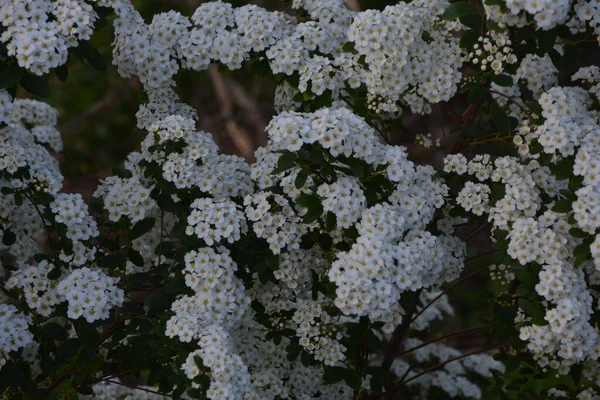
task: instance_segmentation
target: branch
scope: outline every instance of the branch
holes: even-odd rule
[[[413,352],[428,345],[448,338],[459,335],[472,332],[489,329],[495,326],[490,324],[488,325],[482,326],[461,330],[430,340],[412,348],[404,351],[397,355],[400,357]]]
[[[473,355],[509,346],[509,344],[504,344],[500,345],[493,346],[489,348],[477,350],[454,357],[447,360],[439,363],[425,370],[420,373],[415,375],[408,379],[403,381],[384,392],[372,395],[367,398],[367,400],[372,400],[382,398],[383,396],[390,395],[398,391],[401,387],[414,380],[417,379],[426,374],[434,371],[452,362],[460,360],[468,357]]]
[[[119,381],[114,381],[110,379],[102,379],[102,381],[123,386],[131,389],[143,391],[147,393],[150,393],[159,395],[170,398],[174,398],[170,395],[162,392],[156,391],[149,389],[136,386],[131,386],[126,384]]]
[[[479,273],[489,268],[491,266],[487,266],[482,268],[462,278],[454,283],[443,291],[437,296],[414,316],[410,322],[413,322],[438,300],[444,295],[448,293],[452,289],[473,277]]]
[[[392,335],[392,337],[386,346],[384,360],[382,364],[382,368],[387,371],[390,369],[397,355],[403,339],[409,328],[412,321],[414,321],[412,316],[416,310],[419,300],[419,296],[422,290],[423,289],[416,290],[416,297],[414,302],[403,318],[402,323],[396,327]]]
[[[219,73],[218,68],[215,64],[211,64],[209,68],[209,72],[220,108],[221,117],[225,120],[226,128],[230,138],[236,148],[245,159],[249,161],[254,161],[254,156],[253,152],[254,146],[253,141],[245,130],[239,126],[233,118],[232,107],[233,100],[223,76]]]

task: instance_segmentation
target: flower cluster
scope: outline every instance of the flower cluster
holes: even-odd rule
[[[116,286],[117,280],[107,275],[100,270],[84,267],[79,269],[75,269],[60,281],[56,289],[57,294],[63,298],[68,302],[68,317],[72,319],[84,318],[89,322],[106,319],[110,316],[110,311],[113,307],[122,305],[124,298],[124,291]]]
[[[20,66],[38,75],[48,73],[51,69],[63,64],[67,61],[68,49],[77,46],[79,41],[90,39],[94,24],[98,17],[91,5],[81,0],[34,0],[26,2],[12,1],[4,2],[0,8],[0,19],[5,29],[0,37],[1,41],[7,46],[9,56],[14,56]]]
[[[512,52],[512,42],[505,34],[494,32],[485,37],[480,36],[477,43],[473,46],[473,51],[469,55],[469,60],[474,64],[479,65],[481,70],[486,71],[489,67],[496,74],[501,74],[504,70],[506,64],[513,64],[517,61],[517,57]]]
[[[213,400],[230,398],[233,399],[243,398],[250,394],[247,389],[250,385],[250,376],[247,368],[238,354],[236,354],[232,341],[227,331],[218,325],[210,325],[200,332],[199,349],[189,355],[182,367],[188,378],[192,379],[200,374],[200,367],[196,362],[196,357],[200,357],[204,368],[210,369],[212,377],[210,387],[206,394],[208,398]]]
[[[14,305],[1,303],[0,306],[0,336],[0,369],[4,366],[11,353],[28,346],[34,341],[34,336],[29,329],[32,322],[30,317],[19,311]]]
[[[296,334],[300,339],[299,342],[301,346],[314,355],[315,359],[322,362],[326,365],[332,366],[345,359],[344,353],[347,349],[338,341],[342,338],[342,334],[336,331],[334,318],[324,311],[318,302],[306,301],[300,301],[292,317],[292,321],[298,326]]]
[[[30,265],[22,266],[19,270],[12,274],[5,284],[7,288],[17,288],[21,289],[28,306],[33,310],[43,316],[48,316],[53,312],[56,305],[63,302],[64,298],[57,290],[57,282],[52,280],[48,279],[48,275],[56,266],[46,260],[42,260],[37,266]]]
[[[240,207],[235,203],[229,200],[222,200],[216,201],[209,198],[196,199],[190,206],[191,211],[187,219],[188,225],[185,232],[189,235],[194,235],[203,240],[209,247],[224,240],[231,243],[240,239],[242,233],[246,232],[247,228],[245,216]]]
[[[203,329],[211,325],[223,325],[228,327],[236,325],[249,307],[249,300],[244,292],[242,282],[234,276],[237,266],[224,248],[217,252],[211,248],[202,248],[185,254],[185,268],[184,273],[186,286],[193,290],[195,294],[191,296],[185,295],[177,299],[172,305],[171,310],[176,314],[166,323],[166,334],[170,337],[178,336],[181,341],[186,342],[199,338]]]

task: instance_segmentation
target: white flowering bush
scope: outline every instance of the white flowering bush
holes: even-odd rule
[[[129,0],[1,0],[0,5],[0,393],[1,399],[141,399],[149,398],[222,399],[518,399],[533,398],[600,399],[600,67],[593,64],[600,39],[600,3],[596,1],[486,0],[478,1],[417,0],[379,7],[364,2],[362,11],[339,0],[295,0],[272,11],[250,3],[239,7],[223,1],[202,2],[191,15],[170,11],[143,17]],[[138,79],[145,96],[134,119],[145,137],[119,170],[99,183],[91,199],[65,190],[56,154],[64,149],[55,108],[33,98],[49,96],[48,76],[67,81],[73,57],[101,71],[107,68],[103,55],[91,44],[96,30],[112,25],[112,64],[122,77]],[[223,154],[209,133],[197,129],[197,111],[179,98],[177,87],[180,70],[205,71],[215,64],[226,70],[248,70],[276,81],[275,114],[266,128],[267,144],[257,149],[252,165],[239,156]],[[441,137],[419,131],[407,147],[390,144],[390,134],[411,115],[433,120],[443,106],[453,119],[451,132]],[[476,291],[476,310],[460,307],[462,293]],[[427,163],[415,155],[436,151],[443,163]]]

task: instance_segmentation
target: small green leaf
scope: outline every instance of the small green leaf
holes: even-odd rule
[[[328,211],[326,215],[325,222],[325,230],[326,232],[330,232],[334,230],[335,229],[337,224],[337,220],[336,216],[333,212],[329,211]]]
[[[293,167],[294,166],[297,159],[297,154],[289,151],[284,153],[279,157],[277,166],[273,172],[274,174],[278,174],[287,170]]]
[[[64,341],[68,338],[66,329],[62,326],[56,323],[51,322],[44,325],[43,329],[45,336],[52,340]]]
[[[321,205],[321,201],[319,197],[317,195],[309,194],[301,194],[296,200],[297,204],[307,208],[319,206]]]
[[[101,267],[108,268],[115,268],[123,265],[127,258],[124,252],[121,251],[116,253],[107,255],[102,258],[98,263]]]
[[[531,317],[534,324],[542,326],[548,324],[548,320],[547,322],[544,318],[545,314],[545,309],[541,304],[537,303],[533,303],[526,299],[522,298],[517,301],[519,306],[525,313],[525,314]]]
[[[10,230],[5,230],[3,233],[2,239],[2,243],[7,246],[10,246],[15,243],[16,239],[16,234]]]
[[[298,174],[296,178],[294,183],[296,188],[299,189],[300,189],[304,186],[306,182],[308,177],[308,173],[304,170],[301,170]]]
[[[500,133],[505,134],[509,133],[511,128],[511,124],[510,119],[502,109],[498,107],[494,106],[490,108],[490,118],[493,123],[496,127]]]
[[[511,76],[504,74],[498,74],[500,75],[495,75],[491,78],[493,82],[500,86],[509,87],[513,85],[513,80]]]
[[[484,85],[483,84],[480,84],[476,85],[469,91],[468,98],[470,104],[476,104],[482,102],[485,98],[488,92],[488,88]]]
[[[571,211],[572,211],[572,209],[573,199],[563,199],[555,202],[554,206],[552,207],[552,211],[559,213],[567,213]]]
[[[442,16],[442,19],[447,20],[447,21],[456,19],[463,16],[476,13],[476,9],[473,5],[463,2],[457,2],[451,4],[447,7]]]
[[[22,78],[20,82],[22,87],[32,94],[44,98],[50,97],[50,92],[48,84],[45,78],[35,75],[27,74]]]
[[[155,218],[150,217],[141,220],[136,223],[131,230],[130,237],[131,240],[134,240],[148,232],[153,228],[156,221]]]
[[[0,89],[10,88],[18,84],[23,76],[25,71],[21,68],[15,63],[0,71]]]

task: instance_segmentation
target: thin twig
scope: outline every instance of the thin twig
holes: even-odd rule
[[[483,353],[492,350],[498,349],[509,346],[509,344],[502,344],[483,349],[477,350],[454,357],[447,360],[439,363],[415,375],[408,379],[403,381],[384,392],[372,395],[366,398],[369,400],[372,400],[381,398],[384,396],[390,395],[398,391],[402,387],[412,381],[419,378],[424,375],[434,371],[452,362],[460,360],[476,354]]]
[[[174,398],[170,395],[162,392],[156,391],[149,389],[136,386],[131,386],[127,384],[118,381],[114,381],[110,379],[103,379],[103,381],[123,386],[131,389],[143,391],[149,393],[160,395],[165,396],[163,397]]]
[[[427,341],[419,345],[404,351],[397,355],[400,357],[409,354],[428,345],[448,338],[459,335],[477,331],[489,329],[495,326],[490,324],[488,325],[482,326],[461,330]]]
[[[413,322],[421,315],[431,306],[444,295],[448,293],[452,289],[464,282],[475,276],[479,273],[489,268],[491,266],[487,266],[472,273],[465,276],[454,283],[443,291],[425,306],[414,316],[410,322]]]

